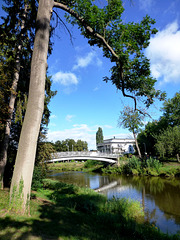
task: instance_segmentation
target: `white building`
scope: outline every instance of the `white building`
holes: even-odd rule
[[[135,149],[134,151],[135,140],[133,139],[125,138],[127,139],[115,138],[115,137],[111,139],[107,139],[103,141],[103,143],[98,144],[97,147],[97,151],[101,152],[112,153],[124,154],[127,153],[134,153]]]

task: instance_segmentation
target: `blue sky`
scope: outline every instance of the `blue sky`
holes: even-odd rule
[[[89,149],[96,149],[96,143],[95,138],[98,127],[103,128],[104,139],[115,137],[123,138],[132,136],[127,129],[119,128],[117,125],[119,114],[125,105],[133,106],[133,101],[123,97],[121,93],[110,83],[105,83],[102,78],[110,75],[109,71],[112,65],[108,59],[104,58],[101,49],[89,46],[87,40],[81,35],[79,30],[75,27],[68,25],[73,37],[73,45],[68,34],[63,25],[59,25],[55,32],[55,34],[52,38],[53,46],[53,52],[48,61],[48,75],[52,76],[53,82],[52,89],[57,90],[57,94],[52,100],[50,104],[51,115],[47,137],[49,141],[63,140],[70,138],[76,140],[80,139],[88,142]],[[152,76],[157,78],[156,88],[167,92],[168,98],[172,98],[180,88],[180,0],[124,0],[125,11],[123,15],[123,20],[127,22],[131,21],[138,22],[147,14],[156,20],[155,26],[159,32],[151,39],[150,44],[146,51],[146,55],[150,59],[151,63]],[[149,110],[150,115],[151,113],[152,119],[158,119],[161,113],[160,111],[161,103],[157,101]],[[56,10],[62,18],[64,13],[60,10]]]
[[[89,149],[95,149],[95,137],[98,127],[102,127],[105,139],[115,137],[128,137],[132,136],[127,129],[119,128],[117,124],[120,111],[127,105],[133,106],[133,101],[123,97],[110,82],[106,84],[103,80],[103,76],[109,76],[109,71],[111,64],[108,59],[104,58],[101,49],[94,47],[90,47],[87,42],[76,27],[69,26],[73,36],[73,45],[72,45],[68,34],[61,25],[56,33],[60,38],[54,36],[52,40],[54,40],[53,53],[48,60],[49,70],[49,74],[52,75],[53,83],[53,89],[59,91],[50,104],[50,109],[52,113],[49,126],[48,135],[48,139],[52,141],[61,140],[68,138],[80,139],[88,142]],[[146,55],[151,61],[151,65],[152,75],[157,78],[156,88],[167,92],[168,98],[172,98],[179,89],[180,85],[180,0],[145,0],[133,0],[132,4],[126,0],[124,4],[125,10],[123,17],[126,22],[130,21],[139,22],[147,14],[156,20],[155,26],[159,31],[151,40],[150,45],[146,51]],[[160,112],[161,103],[157,101],[149,110],[153,119],[158,119],[161,113]]]

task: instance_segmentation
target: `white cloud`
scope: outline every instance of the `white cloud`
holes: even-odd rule
[[[77,60],[77,64],[73,66],[73,70],[75,70],[79,68],[84,68],[91,64],[95,63],[97,66],[101,66],[102,65],[102,61],[98,58],[95,52],[90,52],[86,55],[88,56],[82,57],[78,57]]]
[[[96,133],[98,129],[98,127],[101,127],[103,130],[108,129],[113,129],[114,127],[110,125],[104,125],[100,126],[100,125],[89,126],[86,124],[74,124],[71,128],[58,131],[48,131],[47,137],[49,141],[53,141],[54,142],[58,140],[63,141],[61,140],[69,139],[67,138],[73,139],[76,141],[79,139],[87,142],[88,144],[88,148],[89,150],[94,149],[95,151],[96,147]],[[117,138],[132,138],[132,135],[128,132],[129,133],[116,134],[112,134],[108,136],[109,135],[104,135],[104,139],[109,139],[114,137],[115,136]]]
[[[161,84],[164,82],[172,82],[176,83],[180,82],[180,32],[178,29],[178,24],[176,21],[166,26],[166,28],[161,31],[160,31],[150,40],[150,44],[148,48],[146,50],[146,56],[150,59],[151,63],[151,69],[153,77],[154,77],[161,80]]]
[[[154,3],[154,0],[139,0],[139,3],[140,9],[146,10],[146,11],[150,8],[151,8]]]
[[[73,115],[67,115],[66,117],[66,121],[71,122],[72,120],[72,118],[76,117]]]
[[[71,129],[67,129],[60,131],[48,131],[48,135],[47,136],[49,141],[54,141],[54,142],[58,140],[64,140],[68,138],[74,139],[76,141],[79,139],[87,142],[88,144],[88,149],[96,149],[96,129],[93,127],[89,127],[85,124],[75,124]]]
[[[112,129],[113,127],[114,126],[108,125],[104,125],[103,128]]]
[[[52,119],[55,119],[57,116],[53,114],[54,115],[50,115],[51,120]]]
[[[78,79],[74,73],[68,72],[62,72],[60,71],[58,72],[52,76],[53,81],[61,84],[62,85],[68,87],[66,86],[73,85],[77,85],[79,81],[78,80]]]

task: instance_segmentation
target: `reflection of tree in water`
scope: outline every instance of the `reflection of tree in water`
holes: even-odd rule
[[[154,210],[149,211],[151,210],[146,210],[145,216],[145,220],[148,222],[152,222],[150,223],[156,225],[156,222],[158,217],[156,213],[156,209],[152,209]],[[153,218],[153,222],[152,220]]]
[[[169,179],[165,179],[158,177],[133,177],[132,180],[132,184],[137,186],[138,189],[143,189],[143,185],[145,187],[144,194],[142,194],[142,202],[143,204],[145,195],[150,194],[154,200],[156,205],[157,205],[162,212],[164,212],[164,215],[166,219],[171,219],[173,218],[177,224],[180,224],[180,210],[179,206],[180,200],[180,181],[176,179],[175,178],[171,180]],[[153,214],[154,216],[155,212],[153,209],[152,216]]]
[[[142,192],[142,205],[144,210],[145,208],[145,197],[149,194],[154,201],[157,207],[164,213],[164,217],[167,219],[174,219],[176,224],[180,224],[180,206],[179,208],[180,200],[180,182],[179,180],[175,178],[171,179],[165,179],[158,177],[150,177],[142,176],[144,177],[136,176],[133,177],[123,177],[122,182],[125,185],[130,185],[130,184],[139,191]],[[155,218],[156,213],[156,209],[153,209],[153,211],[149,211],[146,213],[147,217],[147,220],[153,219],[157,220]]]

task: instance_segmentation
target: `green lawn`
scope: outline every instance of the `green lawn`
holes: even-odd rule
[[[39,240],[45,239],[48,240],[52,239],[57,240],[75,239],[80,240],[96,240],[141,239],[143,240],[148,239],[180,239],[179,236],[168,236],[159,232],[154,225],[145,224],[143,218],[143,212],[139,203],[125,200],[115,200],[107,201],[106,197],[97,193],[92,190],[71,185],[65,184],[49,180],[44,181],[44,188],[37,192],[33,192],[31,202],[31,212],[30,216],[23,216],[8,209],[8,190],[0,191],[0,240],[20,239]]]

